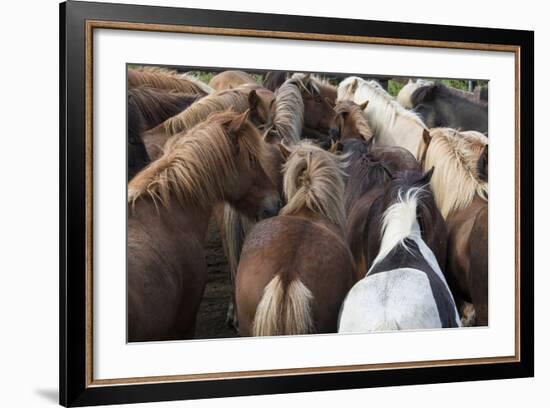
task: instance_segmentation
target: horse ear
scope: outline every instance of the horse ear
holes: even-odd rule
[[[282,156],[284,158],[285,162],[291,154],[291,150],[282,143],[279,143],[278,145]]]
[[[242,113],[237,115],[228,122],[227,126],[227,130],[230,132],[236,132],[240,130],[244,125],[248,119],[250,113],[250,109],[247,109],[246,111]]]
[[[434,170],[434,166],[432,166],[430,170],[429,170],[425,173],[424,174],[419,181],[419,184],[424,185],[430,183]]]
[[[366,101],[359,105],[359,108],[364,111],[367,107],[369,102],[367,99]]]
[[[423,129],[423,133],[422,134],[423,140],[426,146],[426,147],[430,144],[431,138],[431,137],[430,133],[428,129]]]
[[[260,101],[259,97],[256,92],[256,90],[252,90],[248,95],[248,101],[250,109],[254,111],[256,110],[258,106]]]
[[[329,149],[329,152],[335,154],[339,153],[343,151],[343,145],[340,141],[336,141],[335,143],[334,141]]]
[[[356,90],[358,86],[358,80],[356,77],[351,84],[350,87],[350,92],[354,93]]]
[[[477,171],[479,179],[486,182],[488,181],[488,144],[484,146],[484,148],[480,157],[478,160],[477,167]]]

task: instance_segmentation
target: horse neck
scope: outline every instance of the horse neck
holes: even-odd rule
[[[129,220],[137,221],[148,231],[155,230],[163,234],[174,234],[177,240],[182,233],[192,235],[203,244],[205,239],[213,208],[213,204],[200,207],[187,205],[181,205],[174,200],[166,207],[159,203],[154,203],[150,198],[146,199],[138,199],[134,204],[129,206],[128,213]]]

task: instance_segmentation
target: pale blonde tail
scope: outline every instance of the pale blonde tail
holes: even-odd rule
[[[252,332],[254,336],[292,335],[314,333],[314,326],[311,308],[311,303],[313,296],[310,290],[298,279],[294,280],[288,284],[285,291],[284,285],[279,276],[275,276],[265,288],[262,298],[257,308],[254,320]]]

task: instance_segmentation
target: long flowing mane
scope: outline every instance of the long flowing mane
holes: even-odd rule
[[[153,128],[171,117],[179,113],[201,97],[198,95],[173,93],[167,92],[152,88],[133,88],[128,90],[128,133],[135,137],[139,137],[140,132]]]
[[[284,193],[287,199],[287,205],[281,210],[280,215],[294,215],[305,209],[321,215],[343,229],[345,225],[345,216],[343,200],[344,188],[344,175],[345,157],[339,157],[316,146],[310,142],[303,141],[295,147],[284,167],[283,186]]]
[[[366,110],[368,114],[370,125],[375,134],[390,132],[395,125],[398,118],[403,118],[407,119],[412,123],[422,128],[427,128],[418,115],[406,109],[402,106],[374,80],[368,81],[358,77],[349,77],[340,83],[338,90],[338,101],[345,100],[351,100],[357,103],[369,102]]]
[[[181,75],[182,80],[183,79],[189,81],[193,83],[198,87],[206,94],[210,94],[214,93],[214,89],[190,73],[185,73]]]
[[[348,115],[348,119],[354,122],[357,133],[366,141],[373,137],[374,133],[369,125],[366,113],[361,109],[361,107],[352,101],[346,100],[337,102],[334,110],[337,115]]]
[[[183,93],[204,95],[208,93],[204,91],[203,87],[199,86],[196,82],[189,79],[183,76],[168,75],[163,73],[144,71],[129,69],[127,73],[128,87],[129,89],[143,86],[179,92]]]
[[[200,206],[222,199],[227,186],[238,184],[238,163],[243,163],[247,166],[252,166],[256,163],[262,163],[267,153],[264,142],[256,128],[248,120],[239,131],[238,137],[230,136],[225,125],[240,114],[230,111],[215,114],[188,131],[184,137],[177,137],[169,140],[161,157],[137,174],[130,182],[128,188],[128,203],[132,204],[140,197],[150,197],[155,203],[159,200],[163,206],[168,206],[170,198],[174,198],[181,204]]]
[[[431,138],[425,156],[424,169],[435,168],[434,174],[431,182],[437,204],[445,220],[452,212],[466,208],[472,201],[476,195],[486,201],[488,197],[488,182],[479,179],[477,171],[478,160],[488,142],[488,138],[480,132],[472,131],[460,132],[456,130],[447,128],[435,128],[430,131]]]
[[[299,81],[303,89],[310,93],[309,86],[317,93],[321,95],[330,99],[334,103],[336,102],[337,92],[337,87],[333,85],[326,79],[314,74],[294,73],[291,78]]]
[[[247,93],[234,88],[234,90],[226,90],[214,93],[201,99],[179,114],[170,118],[163,123],[164,130],[171,135],[186,131],[207,118],[210,114],[231,109],[236,112],[242,113],[248,109],[249,105]]]
[[[274,131],[282,141],[288,144],[293,144],[298,143],[301,138],[304,116],[304,105],[301,93],[298,85],[296,79],[289,79],[284,84],[279,87],[275,93],[275,111],[272,126]]]
[[[141,72],[155,73],[177,77],[181,75],[176,69],[164,67],[156,66],[142,65],[144,66],[133,66],[132,65],[131,70]]]

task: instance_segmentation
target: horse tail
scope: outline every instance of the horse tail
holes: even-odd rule
[[[380,323],[375,327],[373,331],[377,332],[394,331],[400,330],[400,328],[395,319],[390,319],[392,320],[386,320]]]
[[[252,331],[254,336],[292,335],[314,333],[314,326],[311,308],[311,303],[313,296],[311,292],[303,283],[300,279],[296,279],[285,285],[277,274],[264,289],[264,292],[256,311]]]

